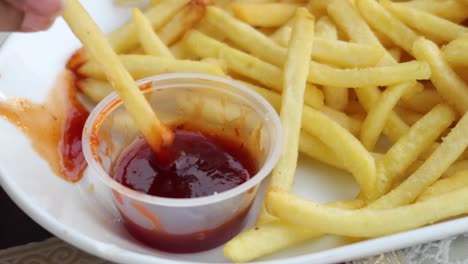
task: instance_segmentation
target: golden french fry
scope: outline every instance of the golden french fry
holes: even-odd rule
[[[455,113],[449,106],[442,104],[435,107],[414,124],[407,133],[394,143],[381,160],[377,161],[377,179],[373,197],[375,199],[386,193],[394,183],[399,181],[404,177],[404,173],[411,164],[417,160],[418,156],[432,145],[443,131],[449,127],[455,118]]]
[[[423,11],[403,5],[399,5],[387,0],[381,0],[380,3],[389,11],[405,23],[423,34],[427,37],[437,42],[448,42],[455,39],[460,35],[468,33],[468,28]]]
[[[246,262],[286,248],[288,248],[304,241],[324,235],[323,233],[313,229],[305,229],[301,226],[281,221],[275,220],[275,221],[246,230],[241,233],[232,240],[227,243],[224,248],[224,255],[235,262]],[[341,201],[327,204],[329,206],[348,209],[356,209],[364,206],[364,202],[361,200],[351,200],[349,201]]]
[[[179,10],[183,8],[190,0],[161,0],[156,4],[151,7],[146,11],[144,13],[151,23],[154,29],[160,28],[163,25]],[[110,33],[108,36],[109,41],[114,50],[118,53],[123,53],[133,49],[138,44],[138,40],[136,31],[134,23],[129,22]]]
[[[402,183],[397,187],[368,206],[367,208],[376,208],[381,209],[390,208],[407,204],[413,201],[430,185],[435,182],[452,163],[461,155],[468,145],[468,138],[466,135],[466,131],[468,131],[468,111],[459,121],[456,125],[444,139],[438,147],[415,172],[411,175]]]
[[[430,89],[425,89],[420,92],[415,94],[407,99],[403,98],[402,103],[404,107],[422,114],[426,113],[432,109],[436,105],[443,102],[443,100],[440,95],[436,90]]]
[[[312,136],[307,132],[303,129],[301,130],[300,138],[299,151],[312,158],[322,162],[333,166],[337,168],[344,169],[343,163],[340,162],[333,151],[326,145],[317,138]],[[261,87],[256,86],[250,83],[242,82],[244,84],[249,88],[253,90],[259,94],[263,97],[279,112],[281,107],[281,96],[274,92]],[[306,123],[311,121],[302,116],[302,124]],[[303,107],[307,108],[310,106],[305,106]]]
[[[385,126],[389,115],[404,93],[408,91],[411,87],[417,85],[417,83],[406,82],[399,85],[387,88],[380,96],[378,100],[376,101],[368,112],[367,116],[362,124],[360,138],[362,143],[369,151],[373,150],[376,143]]]
[[[66,7],[62,15],[65,20],[73,32],[78,37],[89,54],[104,70],[105,74],[112,82],[114,88],[122,100],[123,104],[152,149],[157,152],[161,147],[172,143],[173,137],[173,132],[160,121],[143,95],[134,81],[121,62],[104,35],[83,7],[78,0],[67,0]]]
[[[383,50],[385,50],[367,23],[365,22],[357,11],[348,0],[331,0],[327,9],[328,13],[332,18],[337,26],[343,31],[347,33],[348,37],[353,41],[359,43],[363,43],[378,46]],[[400,137],[405,134],[409,128],[403,120],[394,112],[392,112],[389,117],[383,133],[388,136],[394,143]],[[368,111],[376,100],[379,98],[380,92],[377,87],[366,87],[358,89],[354,89],[363,107]],[[390,54],[385,53],[380,62],[384,65],[390,65],[396,62]]]
[[[280,118],[283,125],[284,138],[285,140],[283,152],[278,162],[272,172],[271,186],[289,190],[292,184],[298,156],[299,134],[300,134],[302,114],[309,62],[310,54],[311,56],[314,34],[314,19],[305,9],[299,8],[296,14],[291,39],[284,71],[284,88],[282,92],[282,101],[280,114]]]
[[[185,7],[175,14],[168,23],[163,26],[157,30],[159,36],[164,43],[169,46],[174,43],[181,38],[184,34],[201,20],[205,14],[206,7],[211,4],[211,0],[191,0]]]
[[[398,5],[403,5],[418,9],[435,15],[445,19],[447,19],[456,23],[459,23],[465,20],[468,16],[468,7],[464,5],[458,0],[453,0],[431,1],[429,5],[427,0],[413,0],[411,1],[397,2]]]
[[[339,159],[355,178],[361,187],[361,191],[365,197],[369,197],[375,184],[375,163],[372,156],[352,134],[322,113],[311,108],[303,108],[303,118],[308,120],[308,122],[303,124],[303,129],[319,139],[332,149],[336,154]]]
[[[326,15],[327,11],[326,12],[326,8],[329,2],[329,0],[312,0],[314,1],[309,1],[307,7],[310,11],[317,19],[321,17]]]
[[[141,12],[141,11],[135,8],[133,11],[133,22],[136,28],[137,33],[139,41],[145,53],[150,55],[170,58],[174,58],[174,57],[168,48],[161,40],[154,31],[148,19]]]
[[[416,122],[422,118],[423,114],[416,112],[412,110],[397,106],[394,110],[407,124],[411,126],[415,124]]]
[[[292,17],[299,6],[295,4],[287,3],[253,3],[237,2],[233,2],[231,5],[232,12],[236,17],[252,26],[265,27],[277,27],[282,25],[288,21]]]
[[[280,46],[266,36],[249,25],[231,16],[227,12],[215,7],[208,7],[205,20],[220,31],[224,32],[227,38],[240,47],[261,59],[278,67],[282,67],[286,58],[286,49]],[[376,64],[384,52],[376,47],[341,41],[335,41],[318,38],[314,40],[314,49],[312,53],[312,58],[318,61],[346,67],[355,67],[372,66]]]
[[[154,75],[164,73],[187,72],[205,73],[220,76],[225,76],[222,70],[219,66],[198,61],[182,60],[177,60],[152,56],[146,55],[120,55],[118,57],[125,67],[135,79],[140,79]],[[100,80],[106,80],[105,68],[101,67],[94,59],[85,63],[78,71],[78,72],[84,76],[91,77]]]
[[[325,86],[322,88],[325,96],[325,103],[329,106],[335,109],[339,110],[343,110],[346,108],[348,101],[348,89],[336,87]],[[336,40],[338,37],[336,28],[333,24],[331,20],[326,16],[324,16],[317,21],[316,26],[316,33],[315,31],[316,36],[326,39]]]
[[[304,97],[304,104],[316,109],[321,109],[324,105],[324,95],[322,91],[320,89],[313,85],[307,82]]]
[[[85,79],[81,79],[77,81],[77,86],[80,90],[82,92],[95,103],[98,103],[108,95],[112,92],[114,91],[112,87],[108,82],[87,78]]]
[[[333,23],[328,16],[323,16],[316,22],[315,33],[316,36],[321,38],[334,40],[338,39],[338,35],[336,27]]]
[[[356,0],[356,5],[360,12],[360,13],[372,27],[389,37],[392,41],[394,43],[403,48],[407,52],[411,54],[414,41],[420,36],[390,13],[378,2],[373,0]]]
[[[395,84],[408,81],[421,80],[425,80],[431,77],[431,69],[427,63],[418,61],[411,61],[389,66],[384,66],[364,68],[342,69],[334,68],[327,65],[317,63],[312,61],[310,67],[308,80],[312,83],[337,87],[358,87],[383,86]]]
[[[449,43],[442,49],[444,58],[446,59],[449,64],[453,67],[460,66],[468,66],[468,37],[461,37],[455,40],[454,40]]]
[[[468,203],[453,201],[465,201],[468,197],[468,188],[462,188],[452,192],[440,195],[424,201],[413,204],[385,210],[376,210],[366,209],[354,210],[335,208],[330,206],[322,205],[298,197],[290,193],[279,190],[275,190],[271,191],[267,194],[266,201],[267,208],[270,213],[285,221],[303,226],[306,229],[318,230],[325,233],[356,237],[373,237],[391,234],[420,227],[447,218],[463,214],[468,212]]]
[[[192,30],[187,33],[185,37],[186,46],[191,49],[191,51],[203,58],[211,57],[213,58],[217,58],[224,61],[229,69],[239,74],[255,80],[264,85],[278,91],[282,91],[282,72],[279,68],[258,59],[248,54],[232,48],[227,45],[205,35],[197,31]]]
[[[285,25],[275,31],[274,33],[269,36],[271,39],[279,45],[283,47],[287,47],[289,43],[290,38],[292,31],[292,29],[290,25]]]
[[[388,51],[393,58],[396,62],[400,62],[401,60],[402,54],[402,50],[398,47],[395,47],[388,49]]]
[[[199,58],[191,52],[190,51],[185,45],[185,41],[181,40],[175,43],[171,46],[169,48],[174,57],[180,60],[196,60]]]
[[[419,60],[428,62],[432,70],[431,80],[434,85],[442,97],[452,104],[462,115],[468,110],[468,85],[455,73],[442,56],[439,49],[435,43],[424,38],[420,38],[414,43],[413,52],[415,57]]]
[[[442,177],[444,178],[449,177],[454,174],[460,171],[464,170],[468,170],[468,160],[459,160],[455,162],[443,173]]]
[[[342,112],[332,108],[325,106],[323,106],[320,110],[321,112],[340,125],[354,135],[359,135],[360,131],[361,131],[362,123],[360,120],[351,117]]]
[[[301,132],[300,137],[299,151],[304,154],[314,159],[326,164],[333,166],[333,167],[345,170],[346,169],[341,161],[340,162],[333,150],[321,141],[315,137],[311,135],[303,129]]]
[[[289,46],[288,53],[284,69],[283,87],[280,115],[284,136],[283,151],[278,162],[273,169],[269,188],[275,187],[290,190],[292,185],[297,164],[302,115],[309,63],[312,50],[314,35],[314,19],[305,8],[298,8],[294,17],[293,29]],[[258,217],[256,224],[266,222],[268,218],[262,209]]]
[[[437,181],[426,189],[418,198],[416,202],[423,201],[435,196],[448,193],[452,191],[460,189],[468,186],[468,170],[463,170],[451,175],[447,178],[443,179]]]

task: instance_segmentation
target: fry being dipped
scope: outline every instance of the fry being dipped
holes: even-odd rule
[[[63,13],[63,17],[77,37],[82,41],[86,50],[95,61],[100,64],[106,75],[115,89],[122,99],[123,103],[137,125],[143,135],[154,151],[158,152],[163,146],[167,146],[171,144],[174,136],[171,130],[162,123],[155,114],[131,76],[127,71],[112,48],[104,35],[77,0],[68,0],[66,7]]]

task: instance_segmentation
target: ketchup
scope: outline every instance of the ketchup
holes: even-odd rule
[[[175,136],[173,144],[156,155],[144,139],[139,139],[134,143],[121,155],[121,159],[114,165],[113,174],[115,179],[125,186],[137,191],[160,197],[175,198],[191,198],[207,196],[229,190],[247,181],[255,172],[255,167],[253,159],[242,143],[226,139],[213,134],[203,133],[199,131],[176,128],[174,132]]]
[[[207,196],[229,190],[243,183],[256,173],[256,167],[253,158],[241,142],[224,138],[213,133],[202,132],[198,129],[188,129],[184,125],[174,130],[174,140],[172,145],[159,153],[155,154],[144,139],[138,139],[123,152],[120,159],[114,164],[113,173],[115,180],[134,190],[151,195],[170,198],[191,198]],[[242,229],[245,217],[248,212],[249,206],[221,225],[209,230],[203,230],[190,234],[170,234],[161,229],[148,230],[130,220],[124,212],[120,212],[127,230],[138,240],[152,247],[169,252],[180,253],[198,252],[216,247],[232,238]]]

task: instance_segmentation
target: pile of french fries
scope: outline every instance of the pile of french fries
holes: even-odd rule
[[[468,28],[463,23],[468,19],[468,0],[414,0],[410,1],[370,0],[236,0],[157,0],[144,12],[135,9],[131,20],[108,35],[109,42],[123,64],[134,79],[170,72],[195,72],[227,77],[237,80],[261,95],[279,112],[285,133],[284,151],[272,174],[272,179],[255,227],[244,231],[225,245],[225,256],[236,262],[249,261],[327,234],[349,237],[354,241],[409,230],[468,213]],[[299,152],[332,166],[348,171],[360,186],[360,193],[355,199],[322,204],[300,198],[290,192]],[[113,90],[101,65],[81,52],[81,60],[76,69],[84,78],[77,83],[82,93],[97,103]],[[376,144],[384,136],[393,143],[387,150],[376,150]]]

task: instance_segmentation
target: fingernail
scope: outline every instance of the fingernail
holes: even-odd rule
[[[30,32],[44,30],[48,29],[52,24],[54,20],[52,18],[44,16],[34,14],[30,13],[26,13],[20,28],[20,31],[25,32]]]

